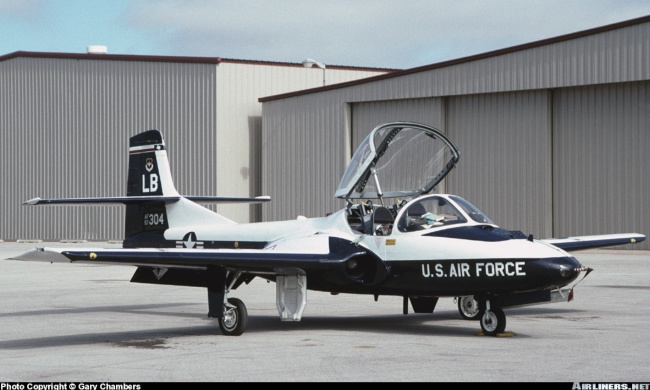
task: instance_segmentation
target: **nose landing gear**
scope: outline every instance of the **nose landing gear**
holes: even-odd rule
[[[490,307],[490,303],[489,300],[484,302],[484,309],[480,311],[480,325],[482,330],[485,335],[492,336],[496,336],[501,333],[505,331],[506,322],[506,318],[504,313],[502,309],[498,307]]]

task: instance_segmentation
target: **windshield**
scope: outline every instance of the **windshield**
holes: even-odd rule
[[[466,214],[468,214],[473,221],[480,223],[485,223],[495,225],[487,216],[476,207],[472,204],[466,200],[460,197],[456,196],[451,196],[449,197],[460,206]]]
[[[455,206],[445,198],[437,196],[432,196],[408,204],[406,210],[403,214],[398,224],[398,229],[403,232],[415,231],[429,229],[433,227],[449,225],[468,222],[467,220]]]

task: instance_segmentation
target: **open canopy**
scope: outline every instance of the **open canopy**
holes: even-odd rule
[[[439,130],[422,124],[406,122],[394,122],[377,126],[360,144],[345,172],[334,197],[345,199],[368,199],[406,197],[412,197],[429,192],[443,179],[456,164],[459,158],[459,151],[447,137]]]

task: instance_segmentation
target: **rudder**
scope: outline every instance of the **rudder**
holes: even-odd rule
[[[170,168],[162,133],[157,130],[149,130],[130,138],[129,149],[129,165],[127,191],[127,196],[151,196],[156,195],[179,196],[173,184]]]

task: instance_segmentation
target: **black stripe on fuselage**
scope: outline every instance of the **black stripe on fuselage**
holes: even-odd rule
[[[514,239],[524,239],[528,238],[520,231],[512,231],[492,226],[493,225],[476,225],[470,226],[456,227],[448,229],[437,230],[423,235],[424,236],[451,238],[490,242],[504,241]]]
[[[123,242],[123,248],[168,248],[205,249],[262,249],[269,243],[265,241],[205,241],[197,240],[193,241],[175,240],[167,240],[163,238],[164,230],[152,232],[143,232],[131,237],[126,238]]]
[[[199,241],[204,249],[262,249],[269,243],[264,241],[203,241]],[[173,246],[179,248],[179,245],[184,245],[183,241],[177,240]]]

